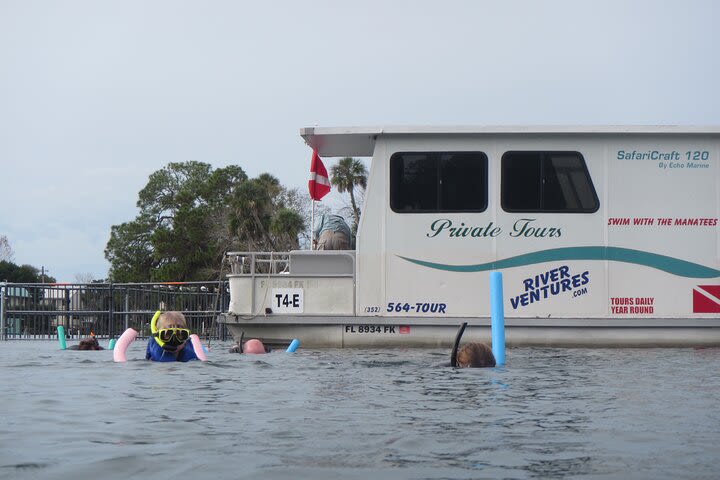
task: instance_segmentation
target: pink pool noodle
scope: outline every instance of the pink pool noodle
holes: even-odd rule
[[[120,337],[117,341],[113,350],[113,358],[114,362],[126,362],[126,351],[131,342],[134,341],[137,336],[138,332],[131,328],[128,328]]]
[[[200,340],[197,334],[190,334],[190,340],[193,346],[193,348],[198,359],[202,361],[206,361],[207,359],[206,355]]]

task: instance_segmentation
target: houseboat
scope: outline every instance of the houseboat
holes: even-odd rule
[[[354,251],[229,252],[230,308],[219,318],[237,338],[257,337],[280,345],[296,338],[306,347],[450,346],[460,323],[469,322],[464,339],[490,342],[490,271],[502,272],[506,345],[589,346],[720,346],[720,127],[660,126],[554,127],[479,127],[303,128],[300,133],[306,143],[323,157],[373,157]]]

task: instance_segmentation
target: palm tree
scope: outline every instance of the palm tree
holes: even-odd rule
[[[355,222],[355,226],[359,224],[359,220],[360,212],[355,200],[354,191],[355,187],[367,188],[367,171],[363,163],[356,159],[351,157],[345,157],[336,164],[331,167],[331,183],[337,187],[339,193],[343,193],[347,191],[349,194]]]
[[[277,240],[279,248],[287,251],[299,248],[298,236],[305,228],[305,224],[301,215],[297,212],[288,208],[283,207],[277,210],[273,216],[270,223],[270,231]]]
[[[244,248],[251,250],[256,249],[268,251],[275,251],[275,246],[269,233],[269,226],[272,215],[272,199],[269,194],[267,182],[258,178],[244,181],[235,191],[230,201],[232,211],[229,228],[239,240],[245,244]]]

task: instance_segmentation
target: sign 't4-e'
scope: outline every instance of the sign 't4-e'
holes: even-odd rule
[[[303,313],[304,306],[303,303],[303,299],[304,293],[302,288],[280,288],[272,290],[271,303],[271,307],[274,312]]]
[[[277,306],[281,305],[285,307],[300,308],[300,294],[294,294],[291,295],[287,294],[276,294]]]

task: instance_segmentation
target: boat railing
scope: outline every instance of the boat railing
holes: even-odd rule
[[[279,274],[289,270],[290,260],[289,262],[290,252],[228,252],[227,256],[229,260],[230,268],[230,273],[242,275],[272,274]]]
[[[351,250],[331,251],[319,251],[295,250],[288,252],[228,252],[226,255],[229,261],[230,269],[230,274],[255,276],[262,275],[288,275],[346,277],[355,277],[355,251]]]
[[[230,312],[240,313],[254,316],[264,311],[274,310],[266,307],[268,296],[273,288],[300,288],[304,297],[304,309],[297,313],[301,315],[350,315],[355,313],[356,287],[355,250],[327,251],[294,250],[289,252],[230,252],[226,254],[230,267],[228,276],[230,287]]]

